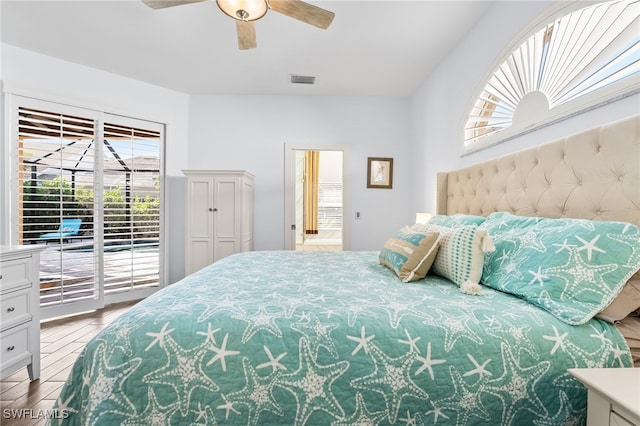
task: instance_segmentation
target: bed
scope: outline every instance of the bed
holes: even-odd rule
[[[586,389],[567,373],[568,368],[633,367],[633,332],[622,333],[616,324],[622,321],[635,331],[632,314],[618,320],[601,314],[622,295],[640,265],[640,204],[638,166],[640,155],[640,117],[636,116],[497,160],[438,176],[438,213],[429,224],[413,224],[392,235],[379,252],[249,252],[229,256],[160,291],[131,308],[90,341],[76,361],[54,407],[64,414],[50,420],[52,424],[88,424],[399,425],[522,425],[582,424],[586,418]],[[530,236],[540,231],[555,245],[551,259],[558,262],[562,254],[588,262],[607,257],[593,270],[554,296],[550,279],[568,283],[568,271],[536,260],[526,249],[542,253]],[[415,263],[400,259],[407,250],[420,254]],[[580,235],[584,244],[563,235]],[[519,279],[529,285],[509,287]],[[465,253],[468,263],[454,259]],[[571,299],[570,305],[556,302]]]

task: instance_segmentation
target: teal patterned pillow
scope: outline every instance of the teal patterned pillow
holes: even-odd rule
[[[424,232],[438,232],[440,236],[440,247],[436,256],[432,269],[434,273],[449,279],[459,286],[463,292],[470,294],[479,294],[481,290],[479,284],[482,274],[485,253],[494,250],[492,241],[486,230],[479,228],[475,225],[468,225],[452,228],[429,224],[417,224],[412,227],[413,231]]]
[[[455,214],[453,215],[436,215],[431,218],[428,222],[430,224],[454,228],[466,225],[480,225],[487,219],[482,216],[469,215],[461,214]]]
[[[501,212],[489,215],[482,226],[492,235],[496,248],[495,252],[485,257],[482,279],[483,284],[521,297],[533,304],[540,306],[568,324],[576,325],[585,323],[613,301],[633,274],[640,269],[640,228],[629,223],[582,220],[578,219],[558,219],[523,217]]]

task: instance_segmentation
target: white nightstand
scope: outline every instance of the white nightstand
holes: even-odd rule
[[[40,302],[39,255],[44,246],[38,245],[29,246],[0,246],[0,378],[4,378],[26,365],[31,382],[40,377]]]
[[[587,426],[640,426],[640,368],[602,368],[588,369],[571,369],[567,371],[588,388],[587,411]]]

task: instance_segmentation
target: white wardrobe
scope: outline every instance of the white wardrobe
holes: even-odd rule
[[[228,255],[253,249],[253,198],[254,176],[246,171],[226,171],[182,170],[186,177],[186,248],[185,273],[190,274]]]

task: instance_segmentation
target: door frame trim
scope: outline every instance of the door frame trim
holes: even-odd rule
[[[292,144],[285,142],[284,147],[285,166],[284,181],[284,244],[285,250],[295,250],[295,232],[292,232],[291,225],[295,223],[295,171],[296,151],[342,151],[342,182],[343,186],[342,195],[342,212],[343,216],[342,235],[342,247],[343,251],[350,250],[350,229],[347,212],[351,212],[351,207],[348,195],[350,192],[350,182],[344,178],[348,175],[348,147],[337,145]]]

